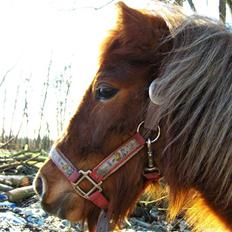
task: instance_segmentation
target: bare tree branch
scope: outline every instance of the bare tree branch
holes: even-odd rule
[[[0,87],[1,87],[5,80],[8,74],[12,71],[15,66],[12,67],[6,71],[6,72],[3,76],[3,77],[0,83]]]
[[[183,6],[183,4],[184,0],[175,0],[175,4],[180,5],[178,6]]]
[[[196,9],[194,4],[192,0],[188,0],[188,2],[191,8],[195,13],[196,11]]]
[[[6,95],[6,88],[4,92],[3,104],[2,108],[3,112],[2,121],[2,127],[1,140],[4,141],[5,139],[5,124],[6,114],[5,116],[6,108],[6,98],[7,100]]]
[[[226,0],[219,0],[219,16],[222,22],[225,23],[226,15]]]
[[[18,101],[19,96],[18,98],[20,86],[20,84],[18,84],[15,97],[13,111],[11,116],[11,120],[10,129],[9,135],[10,139],[12,137],[13,127],[14,119],[16,110],[18,103],[17,105]]]
[[[6,146],[15,139],[15,137],[11,137],[10,139],[3,144],[0,145],[0,149],[4,148]]]
[[[100,10],[109,5],[113,3],[114,2],[116,2],[116,0],[111,0],[99,6],[85,6],[75,7],[75,6],[71,8],[65,10],[70,11],[75,11],[81,9],[87,9]],[[63,9],[59,9],[62,11],[63,11]]]
[[[112,0],[108,2],[107,2],[104,4],[98,7],[94,7],[94,10],[99,10],[107,6],[108,5],[109,5],[115,1],[116,0]]]
[[[232,13],[232,0],[227,0],[227,3],[230,9],[231,15]]]
[[[46,103],[47,98],[48,90],[50,79],[50,74],[52,63],[52,57],[49,62],[47,73],[47,78],[45,82],[44,83],[45,88],[43,100],[40,111],[40,122],[38,132],[37,141],[37,145],[39,145],[40,141],[39,142],[40,138],[40,134],[42,126],[42,122],[44,114],[45,103]]]
[[[27,101],[28,95],[29,84],[31,77],[31,76],[30,74],[30,78],[26,78],[24,82],[25,87],[26,85],[25,91],[24,106],[22,111],[22,115],[21,124],[20,122],[19,127],[17,133],[15,134],[16,142],[17,143],[19,135],[21,131],[24,121],[24,120],[26,116],[27,124],[28,126],[28,99]]]

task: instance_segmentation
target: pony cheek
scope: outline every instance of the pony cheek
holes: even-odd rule
[[[73,195],[65,204],[62,209],[63,210],[64,218],[72,222],[76,222],[82,220],[84,216],[85,208],[85,200],[81,198],[77,195]]]

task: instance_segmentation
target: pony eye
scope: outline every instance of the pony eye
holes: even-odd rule
[[[106,85],[100,85],[100,86],[96,88],[96,93],[95,98],[98,100],[107,100],[113,97],[118,91],[118,89],[116,89],[110,86]]]

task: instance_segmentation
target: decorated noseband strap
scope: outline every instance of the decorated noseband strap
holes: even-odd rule
[[[50,152],[50,157],[55,164],[59,169],[67,178],[71,183],[77,193],[84,198],[89,200],[99,207],[103,209],[108,207],[109,202],[102,193],[102,186],[101,188],[102,181],[115,172],[136,154],[144,147],[145,141],[143,137],[137,132],[134,136],[127,141],[114,151],[105,159],[94,168],[91,170],[83,171],[85,170],[78,170],[65,156],[58,148],[52,148]],[[91,183],[92,188],[86,192],[79,186],[84,179]]]

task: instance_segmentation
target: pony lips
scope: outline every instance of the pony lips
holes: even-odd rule
[[[77,194],[86,199],[90,201],[100,208],[105,210],[108,206],[110,204],[102,192],[103,190],[101,186],[104,180],[115,172],[140,151],[147,143],[148,155],[148,167],[145,168],[144,173],[145,178],[151,181],[158,181],[160,177],[159,169],[154,166],[153,156],[151,148],[151,144],[155,142],[159,138],[160,134],[160,129],[158,126],[158,133],[156,138],[152,139],[148,138],[146,142],[139,132],[139,131],[144,122],[143,120],[139,125],[135,134],[118,148],[114,151],[95,167],[91,170],[86,171],[77,169],[66,157],[58,148],[52,148],[49,154],[49,156],[62,173],[64,174],[71,183],[73,187]],[[85,191],[80,187],[80,183],[85,179],[91,183],[92,187],[89,191]]]

